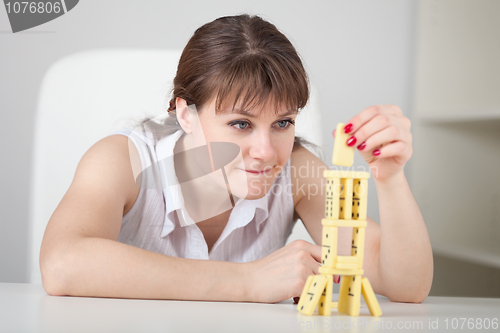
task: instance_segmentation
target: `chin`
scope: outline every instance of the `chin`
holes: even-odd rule
[[[259,199],[263,197],[267,194],[270,189],[276,178],[277,177],[264,177],[266,176],[257,177],[248,173],[243,170],[235,169],[228,175],[228,179],[232,194],[235,196],[249,200],[255,200]]]
[[[259,199],[263,197],[268,193],[263,191],[265,190],[260,190],[262,191],[253,191],[256,193],[249,192],[245,198],[243,199],[250,200],[255,200]]]

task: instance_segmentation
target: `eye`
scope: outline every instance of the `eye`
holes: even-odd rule
[[[234,121],[229,123],[228,125],[234,128],[238,131],[245,131],[249,129],[250,127],[250,123],[246,121],[240,121]],[[276,126],[279,131],[283,131],[286,130],[292,126],[290,125],[295,125],[295,121],[292,119],[284,119],[276,122],[277,126]]]
[[[281,130],[287,129],[293,125],[295,125],[295,121],[292,119],[284,119],[279,121],[275,123],[278,124],[278,128]]]
[[[232,122],[228,125],[232,126],[236,125],[235,129],[242,131],[246,129],[249,125],[249,123],[245,121],[234,121],[236,122]]]

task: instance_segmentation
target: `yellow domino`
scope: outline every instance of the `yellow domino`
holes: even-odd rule
[[[353,184],[353,179],[347,178],[340,179],[341,185],[341,189],[342,191],[340,195],[340,210],[339,215],[340,219],[351,220],[352,216],[352,206]]]
[[[316,275],[310,275],[306,281],[297,306],[297,308],[300,312],[301,307],[303,307],[306,302],[306,299],[307,293],[310,287],[315,276]]]
[[[310,275],[306,281],[298,303],[297,306],[297,308],[299,312],[303,312],[301,310],[305,308],[308,303],[306,300],[307,295],[311,285],[316,275]]]
[[[358,268],[362,268],[363,262],[364,253],[365,233],[365,228],[353,228],[352,246],[351,253],[352,256],[356,256],[358,259]]]
[[[347,313],[348,307],[348,296],[349,290],[351,286],[351,281],[350,276],[343,276],[341,277],[339,293],[338,308],[338,312],[341,313]]]
[[[361,289],[361,276],[357,275],[355,276],[351,276],[347,278],[353,279],[352,280],[349,290],[348,291],[348,305],[347,314],[351,315],[352,316],[358,316],[359,314],[360,305]]]
[[[339,269],[327,267],[319,267],[318,269],[320,274],[325,275],[363,275],[365,270],[361,269]]]
[[[331,301],[333,289],[333,276],[329,276],[327,280],[327,283],[325,288],[319,301],[318,308],[318,314],[326,316],[330,316],[331,312],[332,304],[332,299]]]
[[[326,267],[334,267],[334,260],[337,254],[337,249],[338,227],[323,227],[322,246],[322,265]]]
[[[340,187],[341,187],[340,182],[340,178],[327,179],[326,192],[325,213],[325,217],[339,219],[339,209]]]
[[[344,133],[344,123],[338,123],[336,130],[336,135],[334,145],[332,161],[333,164],[343,166],[352,166],[354,157],[354,146],[352,147],[347,146],[347,141],[351,135]]]
[[[323,177],[328,178],[326,179],[341,178],[363,179],[367,179],[371,177],[370,176],[369,172],[361,171],[347,170],[343,170],[339,169],[341,170],[324,170],[323,173]]]
[[[358,258],[353,256],[337,256],[336,258],[336,262],[341,263],[358,263]]]
[[[363,297],[372,316],[378,316],[382,315],[382,312],[380,306],[373,290],[369,281],[366,277],[362,277],[362,283],[361,290]]]
[[[352,213],[352,219],[359,220],[366,220],[367,201],[368,181],[365,179],[353,179],[353,190]]]
[[[357,269],[358,267],[358,263],[338,263],[338,261],[335,265],[335,268],[338,269]]]
[[[328,276],[322,275],[314,275],[309,287],[306,292],[305,297],[301,295],[298,305],[298,311],[303,314],[308,315],[312,315],[318,304],[320,298],[327,283]],[[307,281],[305,285],[307,286]],[[308,281],[309,282],[309,276]]]
[[[368,226],[366,221],[356,220],[347,220],[331,219],[326,218],[322,219],[322,225],[325,226],[347,227],[364,227]]]

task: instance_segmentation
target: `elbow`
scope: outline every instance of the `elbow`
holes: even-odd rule
[[[429,293],[429,291],[425,292],[424,292],[418,295],[415,295],[413,298],[410,302],[413,303],[422,303],[428,297]]]
[[[385,295],[389,300],[394,302],[411,303],[422,303],[429,295],[431,289],[432,283],[432,273],[425,278],[421,280],[417,283],[413,284],[414,281],[406,281],[406,283],[400,284],[398,288],[394,288],[395,284],[391,284],[392,288],[384,289],[386,290]]]
[[[421,303],[426,300],[431,290],[433,279],[433,259],[431,255],[430,259],[425,266],[420,268],[418,272],[410,273],[405,273],[396,280],[392,279],[390,283],[386,284],[384,289],[386,292],[385,296],[391,301],[395,302],[414,303]]]
[[[42,285],[46,293],[51,296],[62,296],[67,295],[65,279],[66,274],[65,270],[65,266],[62,259],[59,257],[55,256],[49,260],[40,260],[40,267],[42,279]]]
[[[396,302],[413,303],[422,303],[428,296],[430,292],[432,283],[432,274],[429,279],[422,280],[420,284],[414,285],[409,285],[401,286],[396,290],[394,290],[386,295],[390,301]]]
[[[428,297],[429,293],[430,290],[425,290],[423,291],[419,291],[403,293],[399,293],[390,295],[387,295],[388,299],[393,302],[410,303],[422,303]]]

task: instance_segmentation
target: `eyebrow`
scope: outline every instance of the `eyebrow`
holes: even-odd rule
[[[239,108],[234,108],[232,112],[228,113],[231,114],[235,114],[233,113],[244,115],[250,117],[257,117],[251,113],[247,110]],[[294,114],[298,114],[298,110],[288,110],[286,113],[278,115],[279,117],[286,116]]]

